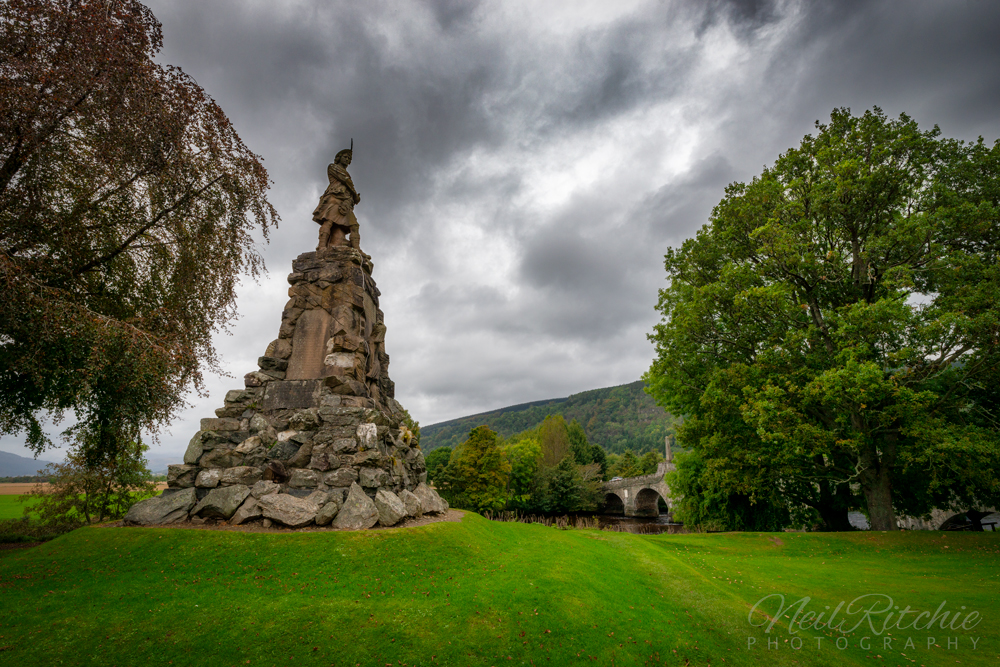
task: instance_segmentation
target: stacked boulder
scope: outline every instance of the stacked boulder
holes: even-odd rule
[[[316,524],[355,530],[396,524],[406,518],[447,511],[447,504],[427,484],[423,453],[414,444],[388,374],[389,357],[384,350],[385,328],[369,256],[346,245],[299,255],[288,278],[290,299],[283,312],[279,335],[258,361],[259,370],[246,374],[243,389],[229,391],[215,418],[205,419],[190,442],[182,464],[169,466],[167,491],[132,507],[124,522],[134,525],[157,525],[190,520],[196,522],[225,520],[235,525],[255,521],[295,528]]]

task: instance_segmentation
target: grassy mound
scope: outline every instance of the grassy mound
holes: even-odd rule
[[[1000,535],[924,533],[878,534],[736,534],[647,536],[491,522],[470,514],[463,521],[396,530],[281,534],[171,529],[83,528],[38,547],[0,557],[0,654],[5,664],[184,665],[544,665],[696,665],[857,665],[873,663],[899,665],[992,665],[1000,662]],[[788,633],[785,618],[767,635],[747,622],[754,602],[771,593],[783,593],[789,602],[810,595],[810,610],[873,593],[892,596],[898,605],[933,610],[945,599],[949,609],[977,610],[983,616],[974,630],[892,631],[893,650],[886,650],[877,635],[868,650],[857,646],[868,633],[850,633],[846,650],[835,648],[833,631]],[[802,649],[792,649],[794,636],[805,637]],[[959,647],[948,649],[947,637],[958,637]],[[909,634],[917,648],[901,646]],[[934,637],[938,646],[926,647],[926,636]]]

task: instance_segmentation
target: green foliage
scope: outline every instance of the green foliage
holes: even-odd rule
[[[218,369],[211,336],[235,316],[235,290],[240,275],[258,277],[264,266],[253,234],[267,235],[279,218],[265,196],[270,181],[259,159],[243,144],[228,118],[208,94],[180,70],[154,61],[162,45],[161,27],[148,8],[135,0],[112,3],[15,0],[0,4],[0,222],[0,418],[0,433],[22,433],[36,454],[51,445],[38,419],[72,412],[85,436],[87,466],[110,465],[142,431],[154,431],[170,420],[191,388],[201,388],[202,368]]]
[[[454,507],[480,512],[504,509],[506,502],[507,488],[512,466],[502,454],[496,434],[484,425],[470,431],[468,439],[453,452],[447,465],[438,477],[440,494]]]
[[[435,482],[448,463],[452,454],[452,449],[448,447],[443,447],[434,450],[425,457],[425,462],[427,470],[427,478],[429,484]]]
[[[651,397],[644,392],[642,381],[624,385],[582,392],[563,399],[555,399],[518,405],[491,412],[434,424],[423,427],[423,449],[428,452],[439,446],[457,446],[474,426],[485,424],[505,438],[536,428],[550,415],[562,415],[565,419],[579,421],[590,445],[598,445],[608,452],[620,452],[627,448],[640,453],[648,451],[663,451],[665,437],[674,434],[674,418],[657,405]]]
[[[638,463],[643,475],[649,475],[655,473],[659,464],[664,460],[664,456],[660,452],[654,451],[647,452],[640,457]]]
[[[527,509],[553,514],[583,511],[596,511],[603,499],[599,491],[600,485],[599,467],[593,464],[583,466],[576,464],[571,456],[567,456],[554,467],[540,466],[534,484],[536,491],[534,498],[534,506]]]
[[[518,473],[509,493],[508,508],[530,512],[555,513],[597,510],[603,498],[599,492],[601,477],[601,463],[580,464],[577,455],[594,457],[578,422],[567,423],[561,415],[548,416],[537,428],[511,437],[504,450],[512,464],[518,468]]]
[[[719,475],[726,476],[726,472],[715,469],[698,451],[678,452],[674,459],[676,470],[667,473],[666,481],[676,499],[673,508],[674,518],[689,527],[712,531],[780,531],[791,523],[785,500],[777,497],[776,489],[755,489],[756,493],[745,490],[734,490],[734,486],[728,479],[718,480]]]
[[[531,511],[536,509],[533,497],[538,486],[536,478],[542,457],[542,449],[537,439],[532,437],[517,439],[512,439],[503,445],[503,451],[504,455],[511,465],[511,471],[508,490],[507,508],[526,511]]]
[[[48,478],[44,476],[34,475],[29,475],[27,476],[18,476],[0,477],[0,483],[43,483],[48,482]]]
[[[620,477],[624,478],[640,476],[647,473],[645,473],[641,462],[631,450],[625,450],[622,454],[618,455],[613,454],[608,456],[608,475],[611,477]]]
[[[591,461],[598,466],[599,474],[602,479],[608,479],[608,470],[607,455],[604,449],[599,445],[594,444],[590,445]]]
[[[789,510],[810,507],[828,529],[843,529],[848,509],[862,501],[876,530],[895,530],[895,512],[924,513],[934,507],[992,506],[1000,499],[998,412],[993,393],[1000,366],[1000,219],[1000,146],[941,139],[937,128],[923,133],[905,114],[891,121],[878,108],[857,118],[841,108],[830,119],[751,182],[730,184],[706,227],[664,258],[670,286],[660,291],[658,309],[664,317],[651,336],[658,354],[644,379],[656,400],[675,413],[689,415],[697,422],[680,430],[679,442],[698,452],[711,471],[714,496],[749,495],[764,487],[779,488]],[[753,479],[751,493],[742,492],[740,478]]]
[[[581,466],[576,463],[570,446],[569,427],[561,416],[548,417],[537,428],[513,436],[500,445],[499,452],[502,464],[482,453],[488,450],[492,453],[496,436],[487,426],[478,427],[470,433],[468,441],[455,450],[447,467],[437,477],[439,491],[452,505],[479,511],[506,509],[537,513],[563,513],[571,511],[595,511],[603,499],[600,493],[601,471],[599,462]],[[503,470],[506,487],[500,492],[498,474],[485,484],[481,476],[489,469]]]
[[[545,491],[542,502],[543,510],[550,513],[563,513],[576,511],[581,508],[581,497],[580,488],[582,480],[570,456],[566,456],[553,468],[547,471],[545,482]]]
[[[9,544],[43,542],[51,540],[80,527],[80,522],[76,520],[69,520],[62,522],[42,522],[33,517],[25,516],[20,518],[0,519],[0,544]],[[4,551],[0,550],[0,556],[4,555]],[[0,496],[0,498],[7,498],[10,496]],[[23,510],[19,506],[17,510]]]
[[[137,440],[118,452],[115,457],[103,459],[97,466],[87,460],[88,448],[78,441],[75,447],[68,452],[65,464],[48,464],[46,471],[50,481],[48,486],[37,486],[23,498],[33,501],[25,510],[25,515],[35,516],[46,525],[83,524],[123,518],[133,503],[156,494],[156,488],[151,479],[152,475],[145,465],[144,452],[149,448]]]
[[[570,453],[570,438],[566,422],[561,415],[547,416],[538,429],[538,438],[542,452],[542,466],[554,467],[564,460]]]
[[[593,453],[585,432],[583,428],[575,418],[567,427],[567,432],[571,449],[575,462],[580,465],[584,465],[593,463]]]

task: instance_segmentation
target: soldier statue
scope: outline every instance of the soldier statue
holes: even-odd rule
[[[334,163],[328,166],[329,185],[321,197],[319,204],[313,212],[313,220],[321,225],[317,250],[321,250],[335,246],[348,246],[360,250],[359,225],[353,209],[360,201],[360,197],[347,170],[352,160],[353,144],[352,139],[351,148],[342,150],[337,153]]]

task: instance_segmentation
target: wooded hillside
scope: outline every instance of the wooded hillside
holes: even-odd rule
[[[643,390],[642,380],[623,385],[586,391],[563,398],[531,402],[421,427],[421,447],[426,453],[440,446],[455,447],[465,440],[472,429],[485,424],[504,438],[538,426],[548,415],[561,414],[568,421],[575,419],[584,427],[589,443],[601,445],[608,453],[622,453],[627,447],[637,453],[663,450],[665,436],[673,434],[674,418],[656,404]]]

